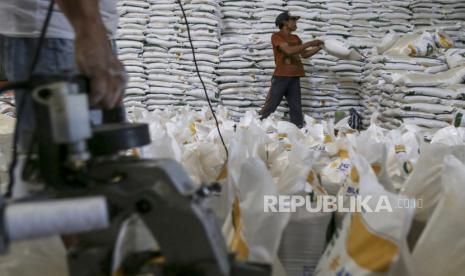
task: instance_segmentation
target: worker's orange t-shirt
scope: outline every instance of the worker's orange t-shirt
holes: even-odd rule
[[[289,35],[282,34],[281,32],[277,32],[272,35],[271,40],[273,47],[274,57],[276,66],[273,76],[279,76],[302,77],[305,75],[304,69],[299,54],[290,55],[286,55],[279,47],[280,43],[286,42],[290,46],[296,46],[302,44],[302,40],[296,35],[291,34]]]

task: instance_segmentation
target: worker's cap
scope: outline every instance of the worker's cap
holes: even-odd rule
[[[297,20],[301,17],[299,16],[293,16],[288,12],[287,11],[282,13],[277,16],[275,22],[277,27],[278,27],[286,21],[290,20],[291,19]]]

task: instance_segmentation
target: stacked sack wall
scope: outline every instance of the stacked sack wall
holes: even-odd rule
[[[424,62],[416,60],[393,62],[383,60],[378,53],[372,50],[382,43],[386,35],[394,32],[398,35],[423,31],[432,31],[437,28],[445,31],[455,42],[454,50],[464,49],[465,36],[462,30],[464,19],[465,4],[455,1],[444,0],[438,1],[416,0],[406,1],[368,0],[264,0],[242,1],[220,0],[194,0],[183,2],[190,24],[200,70],[209,95],[215,105],[221,104],[229,108],[232,114],[237,118],[249,110],[258,111],[264,102],[270,86],[274,63],[270,38],[277,29],[273,21],[279,13],[286,10],[301,17],[296,34],[306,41],[316,38],[341,40],[360,51],[364,57],[360,60],[341,60],[322,51],[311,58],[304,60],[306,75],[301,81],[303,110],[305,114],[318,119],[332,118],[335,111],[347,111],[353,107],[363,115],[365,125],[369,124],[371,115],[375,112],[384,112],[399,106],[400,102],[387,91],[393,87],[386,86],[383,76],[397,72],[420,72]],[[196,74],[187,36],[187,31],[177,0],[120,0],[118,9],[121,16],[117,42],[120,56],[130,76],[125,102],[127,107],[152,110],[172,106],[190,105],[197,110],[207,105],[201,83]],[[386,127],[394,127],[404,118],[396,113],[384,121]],[[287,117],[287,104],[284,99],[275,114],[281,117]],[[432,65],[444,67],[444,63]]]

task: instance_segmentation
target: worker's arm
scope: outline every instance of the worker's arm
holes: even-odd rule
[[[302,54],[307,48],[320,46],[324,43],[323,42],[319,40],[314,40],[295,46],[289,46],[287,42],[284,41],[278,44],[278,47],[287,55],[289,55]]]
[[[278,48],[287,55],[291,55],[300,54],[307,48],[311,46],[307,44],[309,43],[308,42],[300,45],[292,46],[288,46],[290,45],[286,42],[283,42],[278,45]]]
[[[322,48],[323,47],[319,46],[308,50],[303,50],[305,51],[301,52],[301,57],[304,58],[308,58],[314,55],[319,52]]]
[[[126,83],[126,74],[123,66],[114,53],[108,38],[106,29],[100,15],[98,0],[56,0],[59,6],[70,22],[75,32],[75,55],[76,63],[80,71],[90,79],[91,85],[91,91],[90,100],[92,105],[99,105],[108,108],[112,108],[120,104],[122,99]]]

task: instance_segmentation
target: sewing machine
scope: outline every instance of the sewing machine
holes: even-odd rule
[[[54,76],[37,76],[17,87],[25,89],[33,97],[36,122],[36,151],[31,152],[21,173],[22,179],[35,187],[34,193],[18,202],[1,200],[0,205],[0,252],[6,253],[9,242],[52,235],[73,234],[73,242],[67,250],[70,276],[85,276],[110,275],[112,254],[121,225],[130,216],[136,214],[142,219],[161,248],[159,252],[147,252],[128,257],[123,264],[123,275],[194,275],[217,276],[228,275],[253,276],[272,275],[270,266],[240,262],[229,252],[214,213],[206,205],[207,189],[198,190],[178,163],[172,160],[150,160],[122,154],[128,150],[151,143],[147,124],[133,124],[125,122],[123,108],[102,112],[101,122],[91,123],[88,95],[89,87],[84,77],[67,75]],[[77,212],[76,219],[72,217],[72,212]],[[158,256],[158,262],[151,261]]]

